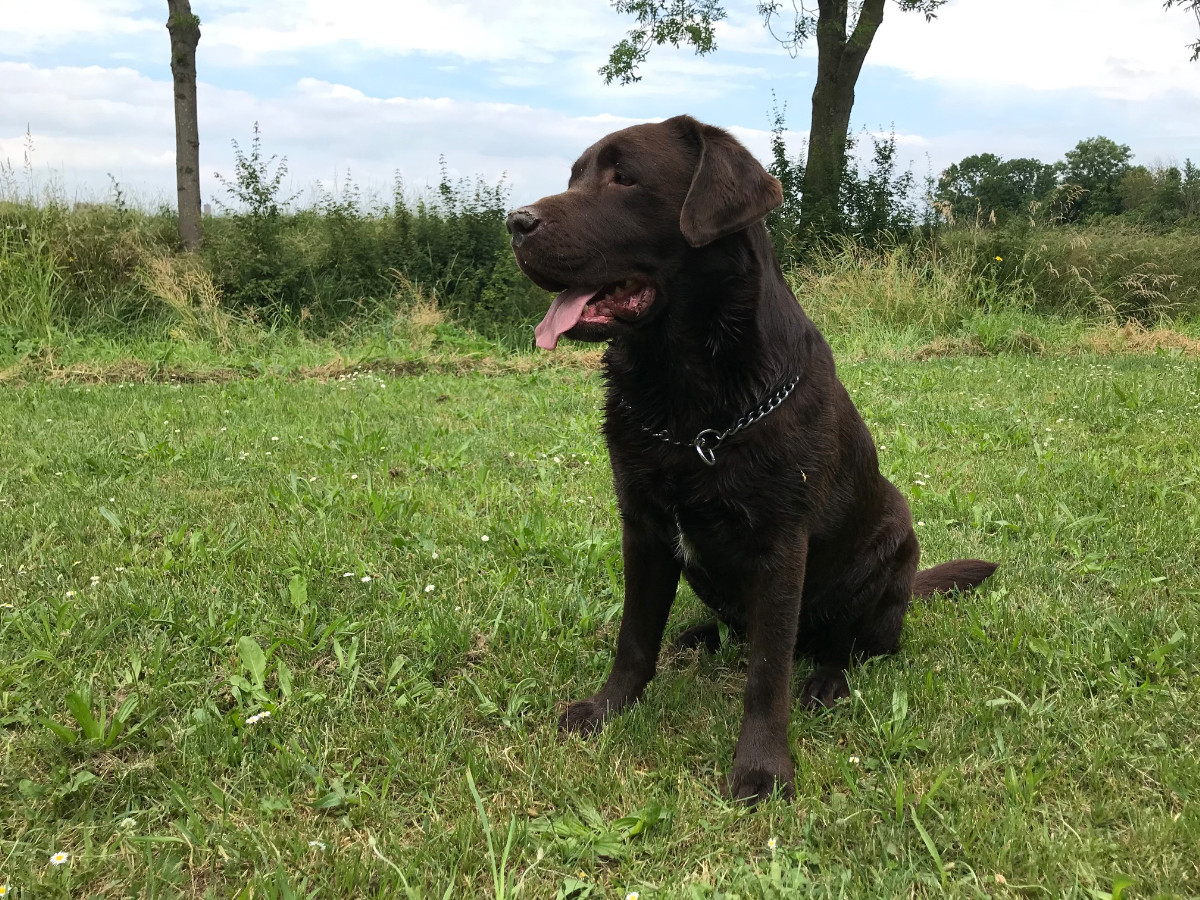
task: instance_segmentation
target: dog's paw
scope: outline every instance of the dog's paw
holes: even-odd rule
[[[735,763],[730,779],[730,788],[733,799],[751,805],[755,805],[770,798],[776,792],[785,799],[790,800],[795,798],[794,771],[789,760],[785,765],[762,764],[741,766]]]
[[[718,651],[721,643],[720,626],[716,621],[688,627],[673,640],[671,647],[676,652],[698,649],[714,653]]]
[[[561,734],[578,733],[585,736],[593,734],[600,729],[606,716],[606,709],[594,700],[590,699],[570,703],[559,719],[558,727]]]
[[[802,706],[809,709],[817,709],[831,707],[839,700],[849,696],[849,686],[844,669],[833,667],[820,667],[805,682],[801,688],[800,699]]]

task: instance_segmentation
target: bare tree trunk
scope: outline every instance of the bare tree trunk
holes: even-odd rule
[[[200,37],[199,18],[192,13],[189,0],[167,0],[169,11],[167,26],[171,44],[171,66],[174,84],[174,99],[179,229],[182,246],[189,252],[199,250],[202,241],[201,200],[199,178],[199,149],[196,74],[196,50]]]
[[[883,18],[884,0],[864,0],[853,33],[847,38],[848,0],[819,0],[819,14],[817,28],[818,54],[818,73],[812,99],[812,113],[802,206],[802,224],[809,229],[823,229],[837,223],[840,215],[839,197],[842,177],[846,164],[846,149],[850,117],[855,97],[854,88],[867,53]]]

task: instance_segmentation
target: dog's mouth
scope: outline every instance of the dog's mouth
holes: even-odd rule
[[[542,322],[535,329],[536,344],[543,349],[554,349],[560,336],[579,326],[604,327],[620,322],[629,323],[639,318],[655,300],[655,288],[640,278],[631,278],[599,288],[570,288],[562,292],[555,298]]]

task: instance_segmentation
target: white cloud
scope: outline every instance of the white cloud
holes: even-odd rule
[[[1128,100],[1144,100],[1177,92],[1200,94],[1200,69],[1190,62],[1185,45],[1195,38],[1196,21],[1182,10],[1164,11],[1158,2],[1131,0],[951,0],[930,24],[917,14],[902,14],[891,8],[871,50],[868,64],[892,67],[918,79],[932,79],[959,91],[979,90],[1084,91],[1100,97]]]
[[[166,44],[165,28],[166,16],[164,8],[157,20],[137,14],[145,4],[136,0],[42,0],[33,3],[7,2],[0,4],[0,44],[8,54],[24,55],[35,50],[85,37],[96,40],[114,36],[143,34],[151,30],[163,32],[162,43]]]
[[[247,92],[199,84],[202,168],[206,200],[221,189],[211,172],[233,173],[232,137],[246,149],[252,122],[261,122],[265,152],[286,156],[294,189],[352,172],[357,183],[386,190],[397,170],[414,190],[438,183],[440,154],[445,154],[451,177],[481,175],[493,184],[506,174],[516,197],[528,198],[563,189],[571,162],[586,146],[610,131],[640,121],[608,115],[574,116],[526,105],[473,102],[442,98],[378,98],[342,85],[306,78],[281,96],[260,99]],[[59,67],[42,69],[29,63],[0,63],[0,81],[11,88],[0,95],[0,157],[21,168],[26,122],[33,132],[35,168],[44,174],[52,169],[73,195],[76,186],[98,197],[107,189],[109,172],[142,197],[165,198],[173,194],[174,134],[171,84],[125,69]]]

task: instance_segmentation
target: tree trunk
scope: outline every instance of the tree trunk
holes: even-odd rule
[[[174,86],[174,100],[179,230],[182,246],[190,252],[199,250],[202,240],[201,200],[199,177],[199,149],[196,76],[196,50],[200,37],[199,18],[192,13],[189,0],[167,0],[169,11],[167,26],[171,44],[171,64]]]
[[[818,74],[812,98],[812,113],[802,206],[802,226],[807,230],[828,229],[837,225],[840,218],[840,187],[846,164],[846,150],[850,118],[855,96],[854,88],[867,53],[883,18],[884,0],[864,0],[855,29],[847,40],[848,0],[820,0],[817,30],[818,52]]]

